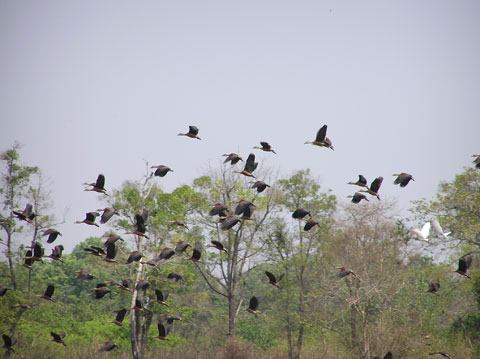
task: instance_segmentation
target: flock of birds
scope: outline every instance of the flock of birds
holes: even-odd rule
[[[210,216],[218,216],[221,230],[228,231],[242,221],[251,219],[256,206],[250,201],[240,199],[234,211],[229,210],[227,206],[221,203],[214,204],[209,213]],[[65,247],[55,244],[49,257],[44,255],[44,249],[39,241],[35,241],[25,254],[23,266],[32,271],[34,263],[46,258],[62,262],[62,253]],[[88,246],[84,251],[109,263],[116,263],[117,248],[115,243],[123,238],[113,233],[107,233],[104,247]],[[369,201],[365,193],[380,199],[379,192],[384,177],[378,177],[371,182],[370,187],[364,175],[359,175],[357,182],[347,182],[363,188],[349,197],[353,203],[357,204],[364,200]],[[157,258],[141,263],[152,266],[186,252],[190,244],[179,241],[174,248],[163,248]],[[109,207],[86,213],[85,219],[75,222],[99,227],[95,219],[100,216],[100,223],[105,224],[117,213],[114,208]],[[157,324],[158,334],[157,339],[166,341],[173,323],[182,319],[179,314],[162,314]],[[136,214],[133,231],[125,233],[147,238],[146,231],[146,224],[148,217],[148,211],[144,210],[141,214]],[[320,223],[311,217],[309,210],[298,208],[291,214],[294,219],[305,220],[304,230],[308,231]],[[328,125],[324,125],[317,133],[314,141],[306,141],[305,143],[334,150],[332,142],[326,135]],[[233,172],[256,179],[253,173],[259,164],[255,160],[255,155],[250,153],[242,171]],[[36,215],[31,204],[27,204],[23,211],[13,211],[13,215],[19,220],[31,223]],[[469,253],[459,258],[458,269],[454,272],[471,279],[467,272],[473,260]],[[106,194],[104,175],[100,174],[95,182],[85,184],[85,190]],[[91,294],[94,298],[100,299],[113,291],[105,283],[98,283]],[[407,173],[397,173],[393,184],[405,187],[414,180],[412,175]],[[420,239],[428,241],[431,224],[427,221],[422,229],[415,228],[411,231]],[[201,263],[202,244],[198,242],[193,246],[191,256],[187,259],[195,263]],[[52,244],[62,234],[53,227],[43,231],[42,236],[48,236],[46,243]],[[53,296],[55,289],[54,284],[49,284],[43,293],[36,295],[46,301],[54,302]],[[109,285],[128,291],[133,289],[130,280],[110,281]],[[169,293],[156,288],[154,290],[157,303],[166,306]],[[265,271],[269,284],[277,288],[285,273],[276,276],[269,271]],[[259,302],[256,296],[251,296],[246,312],[257,315]],[[232,166],[243,160],[237,153],[224,154],[224,164],[229,162]],[[174,170],[159,164],[151,175],[163,177]],[[140,251],[132,251],[126,260],[126,264],[141,261],[144,256]],[[77,280],[92,280],[97,278],[86,269],[81,269],[77,274]],[[120,327],[128,310],[124,308],[116,312],[116,316],[112,323]],[[196,126],[189,126],[189,131],[178,135],[201,140],[198,136],[199,130]],[[151,285],[147,280],[139,280],[134,288],[144,294]],[[220,241],[212,240],[208,246],[228,255],[228,251]],[[350,275],[357,276],[353,271],[344,267],[338,268],[336,278],[343,278]],[[450,232],[444,233],[437,219],[432,221],[433,229],[446,240]],[[260,193],[270,186],[264,182],[258,180],[250,187]],[[64,345],[65,332],[57,333],[51,332],[53,342]],[[12,339],[6,334],[2,334],[5,350],[14,351]],[[440,282],[429,282],[428,292],[439,296]],[[261,141],[260,145],[253,148],[267,152],[276,153],[269,143]],[[102,352],[109,351],[119,347],[116,343],[108,341],[98,350]],[[184,280],[183,275],[172,271],[166,278],[175,282]],[[138,298],[131,310],[144,311],[144,305]],[[175,220],[170,223],[183,227],[188,228],[184,220]],[[393,355],[390,351],[384,356],[375,356],[374,359],[392,359]],[[480,155],[474,155],[475,168],[480,169]],[[443,352],[434,352],[429,354],[450,358],[450,354]],[[25,310],[32,309],[32,305],[19,303],[16,307],[20,307]],[[5,286],[0,286],[0,297],[4,296],[9,288]],[[309,219],[304,218],[308,215]]]

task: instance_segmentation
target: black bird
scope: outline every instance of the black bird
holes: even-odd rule
[[[33,206],[30,204],[26,204],[26,205],[25,209],[21,212],[17,211],[12,211],[13,214],[20,220],[24,220],[30,223],[36,216],[37,215],[33,213]]]
[[[188,243],[183,241],[179,241],[176,246],[174,251],[178,254],[185,252],[185,250],[191,245]]]
[[[364,192],[377,197],[378,200],[380,200],[380,198],[378,194],[378,192],[383,181],[383,177],[377,177],[371,184],[370,186],[371,187],[366,190],[360,190],[360,192]]]
[[[46,236],[48,235],[47,243],[52,243],[56,240],[59,235],[62,236],[62,235],[58,230],[52,228],[45,230],[42,234],[42,236]]]
[[[96,287],[93,289],[93,293],[91,293],[91,295],[95,296],[96,299],[100,299],[104,297],[106,294],[111,293],[111,290],[107,287],[105,283],[98,283]]]
[[[130,309],[137,311],[144,311],[143,306],[141,301],[137,299],[136,301],[135,299],[135,305]]]
[[[114,259],[116,255],[117,251],[115,244],[111,242],[110,244],[109,242],[106,248],[106,254],[104,259],[103,260],[109,263],[112,263],[117,262]]]
[[[339,278],[343,278],[351,274],[356,277],[357,277],[355,273],[349,269],[344,268],[346,267],[342,267],[340,268],[336,268],[339,269],[339,272],[336,273],[335,277]]]
[[[438,291],[440,287],[440,283],[438,282],[430,282],[428,283],[429,287],[427,291],[427,293],[431,293],[439,296]]]
[[[116,325],[122,327],[123,325],[122,323],[126,314],[127,310],[125,308],[118,311],[117,312],[116,318],[111,323],[115,324]]]
[[[266,152],[271,152],[275,154],[277,153],[272,149],[271,145],[267,142],[262,141],[261,143],[260,141],[261,147],[257,146],[253,147],[254,149],[258,149],[262,150]]]
[[[411,180],[415,181],[412,175],[405,173],[401,173],[397,174],[393,174],[393,176],[397,176],[398,177],[394,180],[394,184],[399,184],[401,188],[402,187],[406,187],[410,181]]]
[[[135,229],[134,231],[129,233],[129,234],[133,234],[135,235],[144,237],[148,239],[149,238],[145,235],[146,229],[145,222],[148,215],[148,214],[144,216],[142,212],[142,215],[138,214],[135,215]],[[144,213],[148,213],[146,212],[144,212]]]
[[[106,253],[104,249],[100,247],[92,246],[84,248],[83,249],[84,251],[94,256],[100,257],[106,255]]]
[[[224,154],[222,155],[227,157],[224,161],[224,163],[230,162],[231,164],[232,165],[233,165],[239,162],[239,161],[243,161],[242,157],[241,157],[235,153],[232,153],[228,154]]]
[[[85,188],[84,191],[94,191],[98,193],[102,193],[106,195],[106,189],[104,188],[105,182],[105,177],[103,174],[99,174],[97,178],[96,182],[92,183],[84,183],[84,185],[89,186],[91,187],[89,188]]]
[[[53,332],[50,333],[52,337],[51,341],[55,342],[56,343],[63,344],[65,347],[66,345],[63,339],[64,339],[66,334],[63,331],[59,334],[57,334]]]
[[[12,346],[13,346],[12,340],[11,339],[8,335],[4,334],[2,334],[3,339],[4,343],[5,344],[1,347],[4,348],[8,351],[10,351],[15,352]]]
[[[157,303],[168,306],[167,305],[166,301],[169,295],[169,293],[165,291],[165,292],[160,291],[162,290],[156,289],[155,290],[156,298]]]
[[[271,272],[267,271],[265,271],[265,273],[267,276],[269,280],[268,284],[270,284],[278,288],[279,288],[278,284],[282,278],[283,278],[285,273],[281,273],[278,277],[275,277]]]
[[[211,244],[209,244],[206,246],[218,249],[219,251],[223,251],[228,254],[228,253],[224,246],[221,242],[215,240],[211,240]]]
[[[262,181],[254,181],[252,187],[250,188],[258,190],[257,191],[257,193],[261,193],[262,192],[268,187],[270,187],[271,186]]]
[[[22,266],[30,270],[34,269],[33,268],[34,259],[33,261],[32,251],[31,250],[27,250],[25,254],[24,260],[24,264],[22,264]]]
[[[191,138],[195,138],[200,140],[199,136],[198,138],[199,129],[195,126],[190,125],[189,128],[189,132],[185,133],[179,133],[178,136],[186,136]]]
[[[227,216],[229,211],[227,207],[227,206],[224,205],[220,203],[216,203],[213,208],[210,210],[209,215],[212,216],[218,215],[220,217],[225,217]]]
[[[153,173],[152,174],[152,175],[160,177],[165,177],[168,172],[174,172],[172,169],[164,165],[160,165],[156,166],[151,166],[151,168],[156,168],[155,172]]]
[[[158,322],[157,325],[158,331],[159,333],[157,337],[153,337],[160,340],[168,340],[167,336],[170,330],[170,326],[169,325],[165,326],[160,322]]]
[[[81,270],[76,273],[78,273],[77,278],[79,280],[92,280],[96,278],[97,277],[91,274],[90,274],[88,269],[79,269]]]
[[[4,296],[6,294],[7,290],[11,290],[5,286],[0,286],[0,297]]]
[[[118,214],[113,207],[105,207],[107,208],[99,209],[96,211],[103,212],[101,216],[100,223],[103,224],[107,223],[113,216],[114,215]]]
[[[360,174],[357,182],[348,182],[347,184],[357,185],[358,186],[368,188],[367,182],[366,178],[362,175]]]
[[[202,245],[200,242],[196,242],[194,247],[193,249],[192,256],[189,258],[187,259],[193,262],[200,262],[200,260],[202,252]]]
[[[304,228],[304,231],[308,231],[314,227],[314,226],[319,225],[319,222],[313,219],[308,219],[305,224]]]
[[[174,280],[172,281],[177,282],[181,280],[184,281],[184,277],[180,274],[174,271],[170,273],[169,273],[167,277],[169,279]]]
[[[102,236],[107,238],[105,242],[104,243],[104,247],[107,248],[110,242],[111,243],[115,243],[119,240],[124,241],[123,238],[122,238],[116,234],[112,233],[108,233],[110,234],[105,234]]]
[[[254,204],[249,201],[245,200],[241,200],[235,209],[235,215],[243,215],[243,219],[250,219],[251,216],[256,207]]]
[[[139,280],[136,285],[136,287],[135,287],[137,291],[144,291],[144,292],[149,288],[151,284],[146,280]]]
[[[161,251],[159,255],[158,260],[167,260],[171,258],[175,253],[175,250],[172,248],[165,247],[162,251]]]
[[[54,285],[50,284],[49,284],[46,289],[42,295],[36,295],[43,299],[53,302],[55,301],[52,299],[52,295],[53,295],[55,289]]]
[[[61,257],[64,249],[63,245],[56,245],[52,250],[52,252],[50,256],[47,257],[61,262],[63,262],[63,260]]]
[[[352,198],[351,202],[355,203],[356,204],[360,203],[363,200],[369,201],[367,197],[362,193],[358,192],[355,192],[353,196],[351,195],[347,196],[347,198]]]
[[[299,208],[295,210],[292,215],[292,218],[298,219],[302,219],[307,215],[311,216],[310,212],[303,208]]]
[[[250,177],[257,178],[251,173],[257,168],[258,164],[259,163],[255,162],[255,156],[252,152],[248,157],[243,170],[241,171],[233,171],[236,173],[242,174],[248,177]]]
[[[77,221],[74,223],[79,224],[84,223],[88,225],[93,225],[99,227],[99,225],[95,223],[96,217],[100,215],[98,212],[90,212],[86,213],[86,218],[82,221]]]
[[[118,348],[118,346],[117,344],[113,342],[108,341],[104,343],[103,347],[99,349],[99,353],[100,352],[110,351],[116,348]]]
[[[393,359],[393,355],[390,351],[384,356],[376,356],[372,359]]]
[[[39,261],[41,262],[44,255],[44,249],[41,244],[40,242],[36,241],[33,245],[33,254],[31,258],[34,261]]]
[[[470,256],[465,258],[463,257],[460,258],[458,264],[458,268],[455,272],[468,278],[471,279],[471,278],[467,273],[467,271],[470,267],[472,263],[472,257]]]
[[[471,156],[476,158],[475,159],[473,162],[473,163],[477,169],[480,169],[480,155],[473,155]]]
[[[250,298],[249,307],[245,310],[248,312],[256,315],[257,313],[257,309],[259,304],[258,299],[254,296],[252,296],[251,300]]]
[[[445,352],[437,351],[439,352],[433,352],[428,354],[431,355],[440,355],[446,358],[451,359],[451,358],[450,354],[449,354]]]
[[[220,228],[225,231],[226,230],[228,230],[232,228],[238,223],[240,222],[240,219],[234,216],[228,215],[230,216],[225,217],[221,222]]]
[[[322,147],[326,147],[331,149],[334,150],[334,148],[331,141],[326,135],[327,129],[327,125],[323,125],[317,132],[316,137],[314,141],[306,141],[305,144],[310,144]]]
[[[129,264],[133,262],[138,262],[143,256],[144,255],[140,252],[138,251],[134,251],[132,252],[131,252],[127,260],[127,264]]]

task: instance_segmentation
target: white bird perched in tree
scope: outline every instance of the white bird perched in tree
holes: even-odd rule
[[[435,218],[432,222],[433,228],[437,234],[438,234],[444,238],[444,239],[448,239],[448,235],[452,232],[446,232],[444,233],[442,229],[438,220],[436,219]]]
[[[422,228],[421,230],[417,228],[414,228],[412,231],[417,237],[428,242],[429,239],[428,238],[430,230],[431,225],[430,222],[426,222]]]

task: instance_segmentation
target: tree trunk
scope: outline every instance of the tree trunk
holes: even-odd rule
[[[12,283],[13,290],[17,290],[17,285],[14,272],[13,265],[11,247],[12,244],[11,239],[11,232],[7,230],[7,254],[9,270],[11,283]]]

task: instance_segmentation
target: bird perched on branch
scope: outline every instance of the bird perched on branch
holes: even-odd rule
[[[332,149],[330,150],[334,150],[334,148],[331,141],[326,135],[327,129],[327,125],[323,125],[317,132],[316,137],[314,141],[306,141],[305,144],[310,144],[322,147],[326,147]]]
[[[233,172],[238,173],[248,177],[257,178],[251,173],[257,168],[258,164],[258,162],[255,162],[255,156],[252,152],[248,157],[243,170],[241,171],[235,171]]]
[[[92,183],[84,183],[83,185],[89,186],[91,188],[85,188],[84,191],[94,191],[98,193],[102,193],[106,195],[107,195],[106,190],[104,187],[105,183],[105,177],[103,174],[99,174],[97,178],[96,182]]]
[[[199,129],[195,126],[190,125],[189,128],[189,132],[185,133],[179,133],[178,136],[186,136],[191,138],[195,138],[199,140],[201,139],[198,137]]]
[[[393,176],[397,176],[398,177],[394,180],[394,184],[399,184],[401,188],[402,187],[406,187],[410,181],[411,180],[415,181],[413,178],[413,176],[407,173],[400,173],[398,174],[393,174]]]
[[[261,147],[257,146],[254,146],[253,149],[258,149],[262,150],[266,152],[271,152],[275,154],[277,153],[272,149],[271,145],[267,142],[262,141],[261,143],[260,141]]]
[[[168,172],[174,172],[172,169],[164,165],[160,165],[156,166],[151,166],[151,168],[156,168],[156,171],[152,173],[152,176],[165,177]]]

